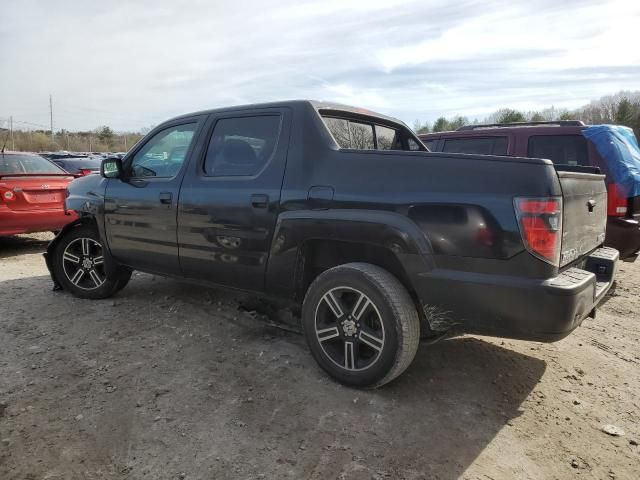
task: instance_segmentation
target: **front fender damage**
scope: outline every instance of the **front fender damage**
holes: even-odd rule
[[[53,291],[63,290],[62,286],[56,277],[55,272],[53,268],[52,261],[53,254],[57,245],[63,236],[70,230],[87,222],[86,220],[78,219],[64,226],[63,228],[48,245],[46,250],[43,255],[48,270],[53,283]]]
[[[92,225],[101,235],[101,219],[102,207],[104,203],[104,192],[106,188],[107,179],[97,175],[90,175],[78,178],[69,184],[67,188],[67,196],[65,200],[65,212],[77,214],[77,219],[67,224],[48,245],[46,251],[43,255],[48,269],[54,285],[53,291],[62,290],[63,288],[56,276],[52,261],[54,251],[61,240],[69,231],[82,225]]]

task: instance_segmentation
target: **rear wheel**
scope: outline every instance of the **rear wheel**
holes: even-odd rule
[[[319,275],[309,288],[304,301],[302,319],[305,336],[314,358],[327,373],[342,383],[353,386],[365,386],[378,387],[394,379],[408,367],[417,352],[420,334],[419,317],[414,303],[403,285],[390,273],[374,265],[363,263],[351,263],[330,269]]]
[[[97,231],[90,226],[85,225],[71,230],[61,238],[55,249],[53,259],[53,266],[56,278],[63,287],[75,296],[82,298],[100,299],[110,297],[125,286],[129,281],[131,274],[130,270],[115,263],[111,257],[105,252]]]

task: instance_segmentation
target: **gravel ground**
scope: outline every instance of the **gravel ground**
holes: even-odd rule
[[[422,346],[412,366],[398,379],[380,390],[362,392],[335,384],[315,365],[300,335],[267,325],[265,315],[238,310],[252,300],[235,294],[201,288],[136,272],[129,286],[112,299],[100,301],[80,300],[53,290],[41,255],[49,235],[0,238],[0,479],[224,479],[228,478],[393,479],[495,479],[640,478],[640,264],[622,263],[617,286],[597,315],[561,342],[546,344],[466,336]],[[616,437],[602,431],[606,424],[625,431]],[[269,316],[286,322],[285,311]]]

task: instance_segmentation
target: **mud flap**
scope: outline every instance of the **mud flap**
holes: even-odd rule
[[[51,277],[53,283],[53,287],[52,289],[53,291],[57,291],[64,290],[62,286],[58,281],[53,270],[49,256],[49,252],[48,251],[44,253],[43,252],[43,256]]]

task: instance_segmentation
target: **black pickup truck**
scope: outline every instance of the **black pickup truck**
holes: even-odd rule
[[[588,168],[574,167],[566,171],[543,159],[429,152],[405,123],[363,109],[308,101],[293,101],[204,111],[175,118],[155,128],[122,159],[104,159],[100,174],[80,178],[69,184],[66,208],[79,214],[49,245],[45,258],[56,286],[83,298],[106,298],[126,286],[133,269],[214,286],[228,287],[285,299],[301,307],[301,324],[312,354],[323,369],[342,383],[359,386],[380,386],[402,373],[415,356],[420,338],[463,332],[546,341],[562,339],[592,313],[613,282],[619,252],[603,247],[607,202],[604,178]]]

